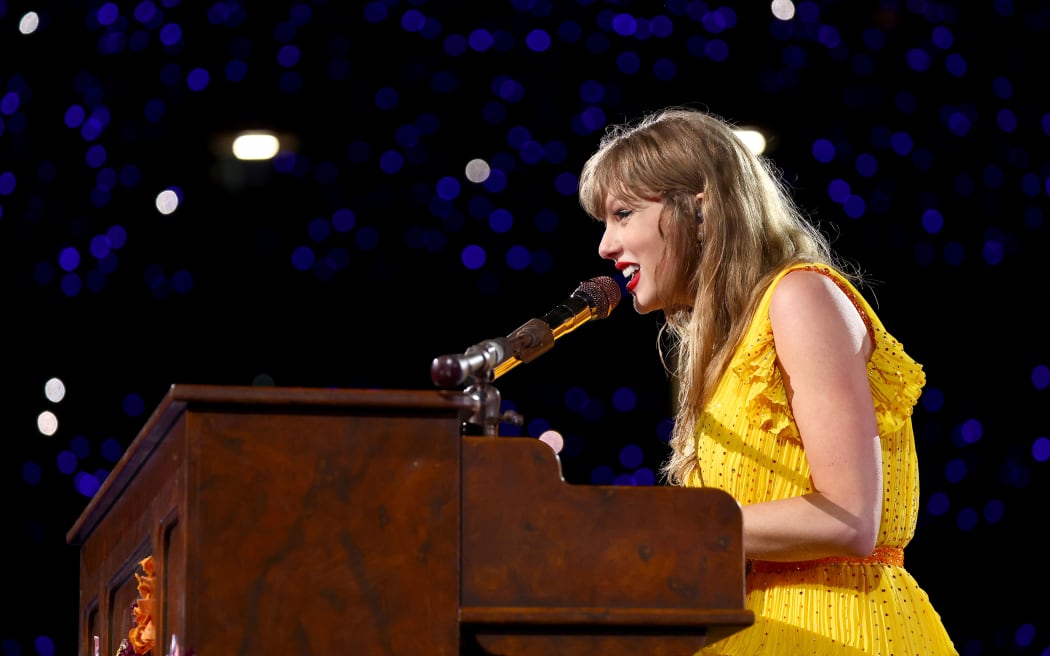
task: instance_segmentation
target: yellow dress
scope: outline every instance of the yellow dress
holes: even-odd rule
[[[866,320],[876,345],[867,367],[881,438],[884,496],[880,532],[874,555],[863,559],[828,558],[798,563],[751,562],[746,579],[746,606],[755,612],[756,624],[701,649],[700,656],[736,656],[762,654],[809,656],[877,655],[884,656],[957,656],[957,652],[929,598],[903,566],[903,550],[915,533],[919,500],[919,480],[911,415],[926,379],[921,366],[907,355],[899,342],[886,331],[873,309],[855,288],[836,271],[821,265],[805,265],[782,272],[767,289],[747,334],[697,426],[696,443],[699,468],[687,485],[720,487],[744,505],[805,494],[812,491],[809,468],[779,370],[768,312],[773,288],[788,271],[806,267],[826,274],[848,293]]]

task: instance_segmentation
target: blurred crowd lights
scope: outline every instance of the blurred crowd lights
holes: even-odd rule
[[[45,410],[40,413],[37,418],[37,428],[42,435],[48,436],[52,436],[58,431],[58,417],[52,410]],[[44,389],[44,395],[47,401],[57,404],[65,398],[66,392],[66,388],[64,382],[58,378],[52,378],[45,382]]]

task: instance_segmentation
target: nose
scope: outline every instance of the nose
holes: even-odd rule
[[[598,251],[600,256],[605,259],[615,260],[621,249],[619,241],[614,227],[607,223],[598,247]]]

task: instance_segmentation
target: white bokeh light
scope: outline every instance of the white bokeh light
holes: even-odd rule
[[[482,159],[472,159],[466,166],[465,175],[468,180],[475,183],[482,183],[490,177],[491,170],[489,164]]]
[[[274,133],[261,131],[244,132],[236,136],[232,145],[232,151],[237,160],[265,160],[272,159],[280,151],[280,142]]]
[[[44,387],[45,397],[50,401],[55,403],[61,402],[64,398],[66,391],[63,381],[57,378],[51,378],[46,382]]]
[[[791,20],[795,14],[795,3],[791,0],[773,0],[771,6],[773,16],[778,19],[784,21]]]
[[[754,154],[760,155],[765,152],[767,144],[767,140],[765,136],[761,131],[754,129],[741,129],[734,132]]]
[[[36,32],[39,26],[40,20],[39,15],[35,12],[30,11],[23,15],[19,22],[19,31],[23,34],[27,35]]]
[[[179,202],[178,194],[173,189],[167,189],[158,194],[155,202],[158,212],[166,215],[171,214],[177,209]]]
[[[58,431],[58,418],[52,411],[44,411],[39,414],[37,420],[37,426],[40,433],[46,436],[52,436]]]

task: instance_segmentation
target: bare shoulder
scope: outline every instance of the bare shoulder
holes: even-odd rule
[[[834,279],[817,271],[807,270],[797,270],[789,273],[782,278],[773,291],[769,311],[769,317],[780,347],[791,348],[795,345],[820,343],[824,349],[839,344],[846,349],[868,351],[864,345],[867,329],[859,310],[847,294]]]
[[[780,279],[773,291],[770,308],[771,316],[797,314],[800,310],[813,311],[822,307],[828,310],[834,310],[843,302],[852,305],[845,293],[832,278],[817,271],[806,269],[801,269],[790,272]]]

